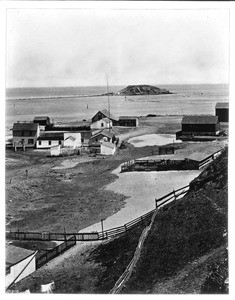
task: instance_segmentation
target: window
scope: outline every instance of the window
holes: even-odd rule
[[[101,123],[101,127],[104,127],[104,123]]]
[[[34,140],[32,139],[28,139],[28,144],[34,145],[32,144],[34,144]]]
[[[61,140],[60,139],[58,143],[59,143],[60,146],[61,144]]]
[[[41,145],[41,141],[39,141],[39,145]]]
[[[51,145],[51,141],[48,141],[48,144]]]
[[[84,138],[81,138],[81,142],[84,143]]]

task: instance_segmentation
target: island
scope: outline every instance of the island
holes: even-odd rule
[[[130,85],[125,88],[117,92],[116,95],[122,95],[126,96],[135,95],[153,95],[168,94],[172,94],[171,92],[165,89],[161,89],[157,87],[149,85]]]

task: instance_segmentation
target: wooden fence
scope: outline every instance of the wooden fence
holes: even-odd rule
[[[76,240],[75,236],[69,236],[66,241],[52,249],[53,250],[50,250],[36,258],[36,269],[40,268],[41,266],[45,264],[49,261],[61,254],[67,250],[75,245],[76,245]]]
[[[157,209],[170,202],[174,200],[176,200],[180,198],[186,194],[189,190],[189,185],[188,185],[173,191],[167,194],[160,198],[156,199],[155,198],[156,209]]]
[[[132,160],[124,163],[121,167],[121,172],[140,171],[157,171],[178,170],[197,170],[203,167],[210,162],[214,160],[217,156],[221,154],[222,150],[223,149],[220,149],[207,157],[201,161],[197,161],[186,158],[183,160],[161,159],[163,160],[140,159]]]
[[[99,238],[99,234],[98,232],[84,233],[77,233],[79,232],[71,233],[61,233],[41,232],[33,232],[13,231],[7,231],[6,234],[6,239],[21,240],[30,240],[51,241],[51,240],[58,241],[64,241],[68,240],[71,236],[74,236],[76,241],[89,241],[101,239]]]

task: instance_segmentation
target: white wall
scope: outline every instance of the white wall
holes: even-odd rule
[[[72,147],[76,148],[77,147],[81,147],[81,133],[73,132],[67,132],[65,133],[64,134],[64,147]],[[72,139],[65,140],[70,136],[76,139],[75,140],[75,141],[70,140]]]
[[[112,126],[112,121],[111,119],[108,123],[108,121],[104,121],[102,118],[101,120],[99,120],[91,124],[91,129],[102,129],[111,128]]]
[[[41,141],[37,141],[37,149],[45,149],[45,148],[49,149],[53,146],[55,146],[59,145],[59,140],[53,140],[51,141],[51,145],[49,145],[49,141],[47,140],[43,140]],[[61,145],[63,145],[63,141],[61,141]],[[41,142],[41,145],[39,145],[39,142]]]
[[[115,152],[116,148],[111,148],[107,147],[102,144],[101,145],[101,154],[106,155],[113,155]]]
[[[53,156],[59,156],[60,155],[60,151],[61,147],[59,146],[55,147],[51,147],[50,150],[50,155]]]
[[[36,264],[35,253],[32,254],[32,255],[28,257],[24,260],[15,265],[13,265],[10,269],[10,273],[6,275],[5,280],[5,287],[7,288],[15,279],[20,273],[21,272],[23,273],[19,276],[15,282],[17,282],[32,273],[36,270]],[[28,263],[30,264],[26,267],[26,269],[22,272],[22,271],[24,268]],[[33,260],[29,263],[30,259],[31,260],[31,258]],[[34,255],[34,258],[33,259],[32,258]]]

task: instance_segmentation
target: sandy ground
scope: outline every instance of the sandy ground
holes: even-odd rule
[[[119,178],[105,188],[115,192],[122,192],[127,198],[125,201],[125,205],[120,211],[104,220],[104,229],[108,229],[119,226],[122,226],[132,220],[139,217],[155,208],[155,198],[159,198],[172,191],[187,185],[196,177],[200,174],[201,170],[185,171],[176,171],[154,172],[130,172],[120,173],[120,167],[112,172],[118,175]],[[99,231],[101,230],[101,224],[97,223],[82,230],[82,232]]]
[[[181,140],[176,140],[176,139],[175,135],[171,134],[150,134],[148,135],[142,135],[137,137],[131,138],[127,141],[136,147],[153,146],[155,145],[160,146],[161,146],[172,143],[181,143]]]

